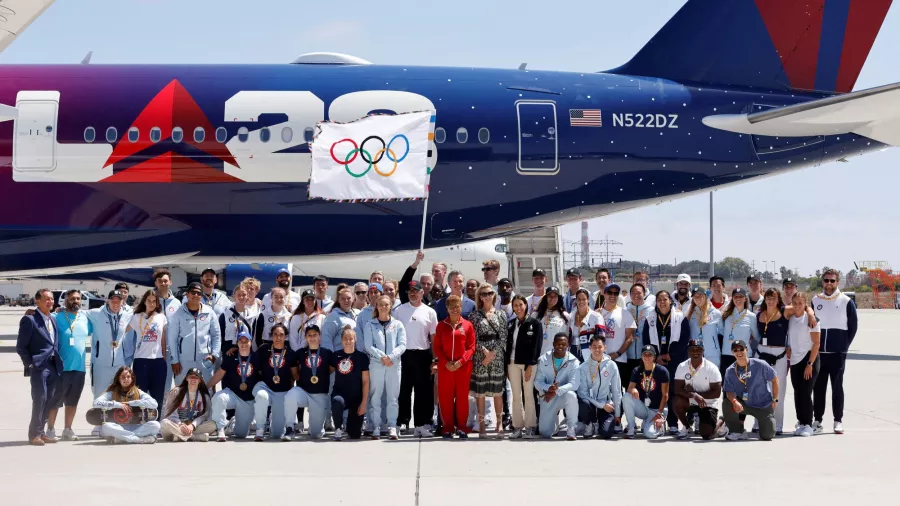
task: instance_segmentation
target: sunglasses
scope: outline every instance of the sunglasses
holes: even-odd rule
[[[620,294],[620,291],[607,291],[606,293],[610,295],[617,296]]]
[[[368,292],[364,291],[356,291],[355,294],[358,295],[364,295]]]
[[[201,295],[201,292],[199,291],[190,291],[189,290],[188,295],[199,296]]]
[[[496,268],[489,267],[485,267],[481,269],[483,271],[481,272],[486,272],[494,270],[499,270]]]
[[[478,295],[482,297],[489,296],[494,296],[495,294],[496,293],[492,291],[490,292],[484,292],[480,294]]]
[[[838,282],[837,279],[823,279],[823,283],[836,283]]]

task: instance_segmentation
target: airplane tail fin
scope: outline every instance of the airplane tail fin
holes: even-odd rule
[[[853,87],[891,5],[892,0],[689,0],[660,31],[626,64],[611,73],[657,77],[678,81],[784,90],[788,89],[827,92],[850,92]]]

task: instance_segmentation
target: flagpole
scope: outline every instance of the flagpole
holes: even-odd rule
[[[420,241],[420,250],[424,251],[424,244],[426,227],[427,217],[428,201],[430,193],[430,173],[426,179],[426,193],[424,203]]]

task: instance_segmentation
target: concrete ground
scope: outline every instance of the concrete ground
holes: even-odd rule
[[[291,503],[392,505],[497,504],[595,504],[606,499],[620,503],[637,499],[670,502],[673,494],[683,494],[685,502],[757,503],[764,497],[789,504],[894,503],[891,481],[900,467],[900,311],[860,310],[860,330],[849,355],[845,380],[846,402],[843,436],[831,433],[830,405],[825,417],[826,433],[810,438],[783,436],[771,442],[677,441],[670,437],[654,440],[457,441],[402,439],[398,441],[291,442],[163,443],[152,445],[111,445],[91,436],[83,415],[91,403],[89,388],[84,392],[74,428],[83,440],[33,448],[25,442],[30,411],[30,390],[14,348],[19,308],[0,308],[0,398],[7,401],[0,411],[0,492],[6,505],[24,505],[40,498],[64,499],[68,505],[126,503],[132,506],[174,501],[185,504],[246,504],[283,506]],[[791,430],[795,421],[791,389],[787,394],[785,428]]]

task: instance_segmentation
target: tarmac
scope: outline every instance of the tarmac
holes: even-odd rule
[[[783,436],[771,441],[678,441],[673,438],[600,441],[452,440],[403,438],[399,441],[295,441],[290,443],[241,441],[143,445],[112,445],[92,436],[83,415],[92,402],[88,386],[82,396],[74,428],[82,440],[35,447],[26,442],[31,390],[14,347],[21,307],[0,307],[0,398],[9,403],[0,409],[0,490],[3,505],[18,506],[41,500],[64,500],[67,505],[126,503],[131,506],[167,503],[283,505],[290,503],[392,505],[527,504],[564,505],[637,502],[753,504],[774,501],[785,504],[863,504],[872,501],[897,505],[893,482],[900,465],[900,310],[860,310],[860,328],[849,354],[845,376],[845,435],[833,435],[830,402],[825,417],[826,433],[809,438]],[[791,390],[788,386],[784,426],[789,435],[796,420]],[[62,411],[57,426],[61,434]]]

